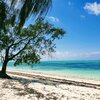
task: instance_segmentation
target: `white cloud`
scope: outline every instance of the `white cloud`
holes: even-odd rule
[[[84,9],[88,11],[90,14],[99,15],[100,15],[100,3],[95,2],[93,3],[86,3],[86,6],[85,4]]]
[[[51,20],[53,22],[59,22],[59,19],[52,16],[47,16],[47,18]]]
[[[77,53],[73,52],[69,52],[65,51],[67,52],[58,51],[54,53],[53,52],[51,56],[46,55],[42,57],[42,60],[84,60],[82,59],[87,60],[95,60],[100,59],[100,52],[88,52],[80,53],[82,52]]]

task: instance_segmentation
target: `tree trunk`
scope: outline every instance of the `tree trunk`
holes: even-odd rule
[[[6,60],[3,62],[2,69],[0,72],[0,78],[2,78],[13,79],[8,75],[6,73],[6,71],[8,60]]]
[[[5,51],[5,57],[3,63],[1,72],[5,74],[6,74],[6,70],[8,61],[10,61],[8,59],[9,49],[11,48],[7,48]]]
[[[11,77],[10,76],[6,74],[6,71],[7,65],[9,61],[8,56],[9,52],[9,48],[5,50],[7,51],[6,52],[4,61],[2,66],[2,70],[0,72],[0,78],[6,78],[11,79]]]
[[[1,72],[5,74],[6,74],[6,71],[8,60],[5,60],[3,63]]]

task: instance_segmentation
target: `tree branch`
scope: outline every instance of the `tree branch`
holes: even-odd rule
[[[11,57],[8,59],[11,60],[18,55],[26,48],[30,41],[30,39],[21,50]]]
[[[22,39],[19,41],[15,43],[13,43],[8,47],[11,48],[13,46],[18,44],[22,42],[23,41],[28,39],[28,37],[27,37],[23,39]]]

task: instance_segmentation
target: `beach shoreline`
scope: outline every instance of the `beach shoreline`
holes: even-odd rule
[[[100,100],[100,81],[92,80],[81,79],[61,76],[47,74],[43,73],[39,73],[35,72],[36,73],[28,72],[23,72],[16,70],[18,71],[8,70],[7,73],[13,78],[12,80],[4,79],[0,79],[0,95],[2,100],[82,100]]]
[[[33,71],[18,70],[10,69],[7,71],[9,73],[7,74],[16,75],[20,73],[21,75],[21,73],[25,75],[23,76],[27,76],[28,73],[30,75],[28,75],[29,77],[31,74],[31,78],[33,74],[34,77],[35,76],[39,77],[38,76],[49,78],[59,79],[64,80],[74,81],[78,82],[82,82],[94,84],[98,84],[96,85],[100,84],[100,80],[99,79],[87,78],[75,76],[69,75],[63,75],[59,74],[58,76],[58,74],[50,73],[40,72],[42,71],[39,72],[31,70]]]

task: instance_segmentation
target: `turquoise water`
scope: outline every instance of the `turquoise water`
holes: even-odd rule
[[[71,76],[83,78],[98,79],[100,80],[100,60],[94,60],[96,61],[91,60],[93,61],[44,61],[39,64],[34,64],[31,66],[29,66],[25,64],[14,67],[13,64],[13,62],[10,62],[8,65],[8,69],[15,69],[20,70],[40,72],[53,74],[62,75]],[[1,62],[0,65],[1,67]]]

